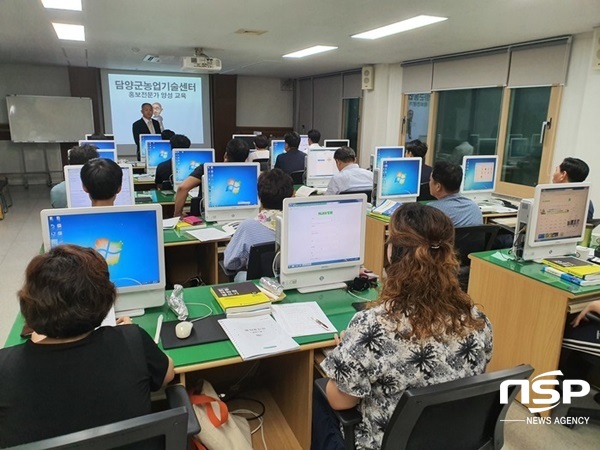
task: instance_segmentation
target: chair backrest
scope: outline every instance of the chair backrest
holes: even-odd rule
[[[460,257],[461,266],[470,266],[470,262],[468,255],[471,253],[489,250],[491,249],[501,226],[494,224],[481,225],[464,227],[459,227],[455,229],[455,246],[459,253]]]
[[[260,170],[261,172],[266,171],[270,169],[270,163],[269,158],[256,158],[258,159],[254,159],[252,162],[256,163],[260,163]]]
[[[351,194],[355,194],[362,193],[366,194],[367,198],[367,203],[371,203],[372,197],[372,189],[368,189],[370,190],[352,190],[344,191],[339,193],[340,195]]]
[[[266,243],[256,244],[250,247],[246,279],[250,280],[259,279],[264,276],[273,277],[274,275],[272,268],[274,258],[276,253],[275,242],[268,242]]]
[[[292,178],[294,184],[296,185],[300,184],[304,184],[304,170],[298,170],[300,171],[296,171],[289,173]]]
[[[500,404],[500,384],[506,380],[527,379],[533,372],[533,368],[527,364],[514,368],[471,377],[431,386],[408,390],[404,392],[387,426],[382,443],[382,450],[438,448],[451,449],[501,449],[504,441],[504,419],[510,405],[519,391],[520,385],[511,385],[508,390],[508,401],[506,405]]]
[[[431,195],[429,182],[423,182],[425,183],[420,183],[420,193],[417,199],[417,201],[429,201],[436,200],[436,198]]]
[[[188,414],[185,407],[180,407],[147,415],[89,429],[11,448],[13,450],[28,450],[73,449],[77,448],[89,450],[106,450],[130,444],[143,442],[153,438],[164,437],[164,444],[157,447],[167,450],[178,450],[187,448],[188,438]]]

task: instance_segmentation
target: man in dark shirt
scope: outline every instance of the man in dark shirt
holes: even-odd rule
[[[427,144],[417,139],[409,142],[406,144],[405,153],[405,157],[417,157],[421,158],[421,175],[420,184],[428,183],[432,172],[432,167],[425,164],[425,156],[428,149]]]
[[[157,188],[161,189],[165,181],[169,182],[171,189],[173,184],[172,179],[173,172],[172,159],[170,158],[167,160],[162,162],[157,166],[155,174],[155,183]],[[190,148],[191,142],[185,135],[178,134],[174,134],[169,140],[172,149],[185,149]],[[165,130],[165,132],[170,130]]]
[[[152,119],[153,109],[151,103],[143,103],[141,108],[142,118],[132,123],[132,131],[134,142],[137,147],[137,159],[140,160],[140,155],[139,138],[140,134],[160,134],[161,130],[160,123],[156,120]]]
[[[284,134],[285,146],[285,153],[279,155],[276,160],[275,167],[280,169],[289,174],[305,170],[305,166],[306,154],[298,149],[301,141],[299,134],[295,132]]]

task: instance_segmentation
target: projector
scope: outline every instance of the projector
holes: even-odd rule
[[[182,71],[199,72],[218,72],[222,70],[222,65],[221,60],[217,58],[213,58],[206,56],[193,56],[189,57],[184,57],[183,60]]]

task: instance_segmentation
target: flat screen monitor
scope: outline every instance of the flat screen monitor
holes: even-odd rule
[[[96,146],[99,150],[116,150],[116,145],[114,140],[81,140],[78,142],[79,146],[86,145],[92,145]]]
[[[98,151],[97,149],[98,155],[98,157],[101,158],[108,159],[116,162],[117,159],[116,150],[99,149]]]
[[[316,188],[327,187],[330,180],[338,171],[334,158],[335,149],[320,147],[322,148],[310,148],[306,160],[306,182],[307,186]]]
[[[358,274],[364,258],[366,208],[366,194],[350,194],[341,196],[323,196],[303,198],[288,198],[284,200],[282,217],[278,223],[278,236],[281,253],[281,262],[280,281],[285,289],[298,289],[301,293],[346,287],[344,282],[355,278]]]
[[[562,256],[576,252],[576,244],[583,239],[589,205],[590,183],[564,183],[560,184],[545,184],[536,186],[533,200],[529,199],[523,199],[520,205],[517,218],[517,225],[513,250],[516,256],[525,260],[534,260],[554,256]]]
[[[380,146],[375,148],[375,153],[373,169],[379,169],[381,166],[381,160],[385,158],[404,158],[404,146]]]
[[[460,191],[462,195],[477,201],[489,200],[493,191],[495,190],[496,179],[496,175],[498,164],[498,155],[487,155],[485,156],[463,156],[462,168],[463,170],[463,178]]]
[[[110,140],[114,141],[114,135],[112,134],[85,134],[84,136],[85,140],[89,140],[94,138],[91,137],[95,137],[94,139],[106,140]]]
[[[65,184],[67,195],[67,208],[91,207],[91,201],[87,192],[84,191],[80,175],[83,165],[68,165],[64,167]],[[117,195],[114,205],[119,206],[131,205],[135,204],[135,198],[132,166],[128,164],[118,164],[122,169],[123,176],[121,190]]]
[[[177,186],[183,182],[196,168],[210,162],[214,162],[214,149],[172,149],[173,185]]]
[[[162,208],[159,204],[85,208],[59,209],[41,210],[41,221],[44,250],[47,251],[61,244],[74,244],[95,249],[107,261],[111,280],[117,288],[118,294],[115,309],[119,315],[139,315],[145,308],[161,306],[164,302],[165,274],[162,220]]]
[[[300,135],[301,140],[298,148],[299,150],[305,152],[303,153],[307,153],[309,148],[308,135]]]
[[[240,139],[244,141],[248,144],[249,149],[255,149],[255,147],[254,140],[256,136],[252,134],[247,135],[245,134],[235,134],[231,136],[234,139]]]
[[[285,151],[285,141],[283,140],[272,140],[271,143],[271,168],[273,168],[274,167],[278,156],[284,153]]]
[[[160,140],[156,141],[147,141],[147,150],[146,165],[147,173],[154,173],[158,165],[163,162],[171,159],[172,155],[172,151],[170,141],[166,140]]]
[[[202,183],[205,220],[213,222],[220,222],[237,220],[254,217],[258,214],[259,204],[257,185],[260,168],[260,163],[205,163]]]
[[[159,134],[140,134],[139,138],[140,156],[141,161],[145,161],[147,153],[147,143],[150,141],[156,141],[161,140],[161,135]]]
[[[349,146],[351,142],[347,139],[330,139],[328,140],[324,140],[324,146],[326,147],[339,148],[345,146]]]
[[[421,158],[415,157],[413,158],[384,158],[381,163],[381,167],[378,172],[377,197],[378,202],[384,200],[389,199],[401,202],[408,202],[415,201],[420,193],[421,162]]]

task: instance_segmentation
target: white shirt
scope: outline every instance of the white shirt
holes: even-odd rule
[[[154,127],[152,120],[153,119],[148,120],[144,119],[146,122],[147,126],[151,133],[152,134],[160,134],[160,130],[155,130]],[[154,132],[151,131],[154,129]]]
[[[246,161],[248,162],[252,162],[257,159],[268,159],[270,158],[270,154],[269,150],[261,149],[263,150],[255,150],[250,152],[248,157]]]
[[[325,195],[335,195],[341,192],[352,191],[365,191],[373,188],[373,174],[371,171],[361,168],[355,163],[346,166],[341,171],[334,175],[330,181]]]

